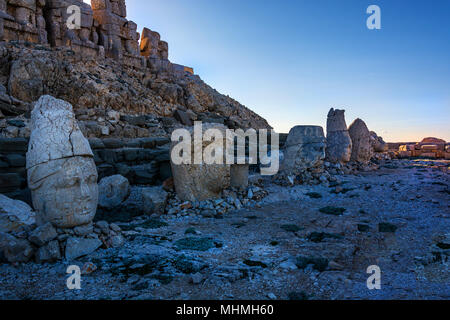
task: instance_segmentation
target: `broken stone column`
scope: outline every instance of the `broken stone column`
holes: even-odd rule
[[[168,53],[169,49],[168,47],[168,43],[164,41],[160,41],[158,47],[158,54],[161,59],[167,60],[168,58]]]
[[[352,148],[351,161],[363,163],[368,163],[372,156],[371,139],[370,132],[365,122],[360,119],[356,119],[349,127],[349,133],[352,140]]]
[[[194,128],[187,129],[190,135],[190,141],[186,142],[186,149],[191,148],[191,156],[188,164],[175,164],[173,161],[173,154],[176,153],[180,154],[186,152],[186,150],[182,151],[180,149],[181,144],[173,141],[171,149],[171,163],[175,189],[179,198],[183,201],[201,201],[220,197],[222,191],[226,188],[230,186],[230,165],[225,164],[225,159],[222,160],[223,164],[206,164],[204,160],[199,164],[194,164],[194,155],[204,154],[205,151],[213,142],[204,140],[197,144],[194,142]],[[225,125],[205,123],[202,126],[202,134],[211,129],[218,129],[221,133],[222,137],[218,142],[222,144],[222,149],[227,143],[232,144],[233,140],[227,142],[226,129]],[[223,149],[221,154],[225,157],[225,149]]]
[[[158,58],[158,49],[159,47],[160,37],[159,33],[153,31],[147,28],[144,28],[141,35],[140,52],[142,56],[153,58]]]
[[[313,178],[318,178],[322,173],[324,169],[325,149],[325,138],[323,128],[319,126],[295,126],[290,132],[285,145],[284,156],[281,169],[284,175],[302,179],[302,182],[308,182]]]
[[[36,4],[36,0],[7,0],[8,5],[15,7],[14,13],[14,17],[17,22],[22,25],[26,26],[31,27],[36,25],[35,20]]]
[[[336,110],[332,108],[328,114],[327,125],[327,134],[326,157],[327,161],[334,163],[339,163],[344,164],[350,161],[352,147],[352,143],[347,127],[345,119],[345,110]]]
[[[49,222],[56,227],[66,229],[90,224],[95,216],[98,200],[97,170],[93,158],[93,154],[89,144],[80,130],[74,115],[72,107],[69,103],[46,95],[39,99],[31,114],[31,134],[27,156],[27,164],[28,184],[32,194],[33,205],[37,213],[36,220],[39,225]]]
[[[104,46],[106,55],[109,57],[119,60],[123,59],[123,54],[125,53],[132,56],[139,56],[138,44],[139,34],[136,32],[137,26],[134,22],[126,20],[126,5],[124,0],[96,0],[91,2],[94,15],[94,19],[99,25],[99,44]]]
[[[48,36],[46,27],[46,23],[45,19],[43,15],[43,8],[41,7],[37,7],[36,16],[36,24],[38,36],[38,39],[39,43],[43,44],[47,44],[48,42]]]

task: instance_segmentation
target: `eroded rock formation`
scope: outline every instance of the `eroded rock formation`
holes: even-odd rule
[[[193,127],[190,129],[191,137],[191,141],[189,141],[191,148],[190,160],[188,164],[175,164],[172,156],[172,170],[174,181],[175,189],[179,198],[184,201],[202,201],[204,200],[218,198],[223,190],[230,186],[230,165],[225,164],[225,148],[227,143],[232,143],[232,141],[227,142],[226,128],[224,125],[207,123],[202,126],[203,133],[211,129],[215,129],[220,131],[222,135],[222,140],[217,142],[222,143],[223,153],[222,164],[206,164],[204,161],[203,164],[195,164],[195,154],[200,154],[204,155],[205,149],[212,144],[212,141],[201,140],[200,143],[195,143]],[[179,142],[172,142],[172,153],[182,153],[187,151],[181,151]]]
[[[314,178],[319,179],[324,170],[323,164],[325,157],[325,146],[326,146],[323,128],[318,126],[295,126],[290,132],[285,145],[284,155],[284,159],[282,163],[282,174],[292,177],[302,183],[309,182]]]
[[[378,153],[387,152],[388,150],[388,146],[386,142],[384,141],[382,137],[378,136],[376,132],[371,131],[370,133],[371,137],[371,145],[374,153]]]
[[[135,131],[130,137],[155,135],[154,129],[146,133],[134,127],[129,130],[106,118],[107,113],[115,111],[120,119],[122,114],[151,114],[158,117],[172,118],[175,111],[188,112],[190,118],[210,122],[219,122],[230,127],[253,128],[270,128],[266,121],[231,98],[222,95],[207,85],[188,67],[171,63],[168,59],[168,43],[161,40],[158,33],[145,28],[142,34],[141,48],[138,42],[140,36],[135,23],[126,19],[126,6],[124,0],[92,0],[92,7],[78,0],[44,0],[10,1],[0,0],[0,23],[5,22],[3,38],[7,43],[0,43],[0,117],[19,116],[32,110],[31,103],[46,93],[73,104],[77,117],[82,115],[87,127],[92,127],[92,120],[101,125],[95,136],[107,136],[111,134],[121,136],[129,131]],[[69,6],[78,6],[81,11],[81,24],[79,29],[68,29],[66,24],[71,13]],[[26,131],[7,128],[0,123],[0,135],[10,137],[27,137]]]
[[[352,141],[350,137],[345,119],[345,110],[336,110],[332,108],[328,114],[327,125],[327,135],[326,158],[328,162],[335,163],[339,163],[344,164],[350,161],[351,155],[352,145]]]
[[[356,119],[349,127],[349,133],[352,140],[352,148],[351,161],[362,163],[368,163],[372,156],[371,137],[370,132],[366,125],[364,121],[360,119]]]

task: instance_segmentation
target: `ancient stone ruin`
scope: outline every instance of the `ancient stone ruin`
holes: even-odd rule
[[[60,228],[71,228],[91,224],[95,215],[98,202],[97,170],[93,158],[94,156],[88,142],[81,133],[72,110],[72,106],[66,102],[47,96],[42,96],[37,103],[32,113],[32,130],[27,158],[28,184],[32,193],[34,207],[37,212],[37,220],[38,224],[50,223],[54,226]]]
[[[168,43],[160,40],[160,35],[146,28],[142,32],[141,46],[139,43],[139,36],[136,23],[126,19],[127,13],[125,0],[93,0],[90,5],[80,0],[0,0],[0,41],[23,41],[56,47],[69,47],[75,52],[84,56],[101,57],[109,57],[117,60],[126,65],[142,68],[148,66],[157,66],[167,68],[172,67],[168,60]],[[81,12],[81,22],[79,28],[69,30],[67,23],[74,12],[70,6],[77,6]],[[193,72],[192,68],[182,67],[183,71]]]
[[[364,163],[368,163],[372,156],[371,137],[370,132],[366,125],[364,121],[360,119],[356,119],[350,126],[348,131],[352,140],[352,149],[351,160],[357,162]]]
[[[307,183],[314,179],[320,179],[324,170],[325,149],[326,143],[323,128],[318,126],[297,126],[290,130],[284,149],[284,159],[281,166],[281,173],[293,182],[299,178],[301,183]]]
[[[332,108],[328,114],[327,123],[327,137],[326,158],[328,162],[335,163],[339,163],[344,164],[350,161],[352,150],[352,141],[350,137],[345,119],[345,110],[336,110]]]
[[[224,152],[222,154],[223,157],[222,164],[205,164],[202,159],[202,164],[195,164],[195,154],[200,154],[204,155],[207,149],[213,142],[204,140],[200,143],[196,143],[194,136],[194,129],[190,128],[191,140],[189,143],[191,150],[190,159],[188,164],[175,164],[172,157],[171,164],[175,188],[178,196],[182,201],[198,201],[219,198],[223,190],[230,186],[230,165],[226,163],[226,145],[232,143],[232,141],[227,142],[226,127],[222,125],[206,123],[202,125],[202,135],[210,129],[214,129],[219,130],[222,134],[222,140],[218,142],[221,143]],[[184,152],[178,149],[178,142],[172,142],[172,147],[171,152],[178,154]]]
[[[431,137],[423,139],[420,143],[412,144],[401,145],[398,150],[399,152],[399,156],[403,158],[416,157],[422,157],[434,159],[450,159],[450,145],[444,140],[436,138]]]
[[[0,253],[9,263],[27,262],[34,257],[37,263],[54,262],[63,258],[70,261],[93,252],[101,246],[110,247],[121,246],[124,240],[117,226],[110,230],[110,226],[104,222],[92,223],[97,211],[98,197],[97,170],[93,160],[94,156],[89,144],[80,131],[71,105],[64,101],[48,96],[42,96],[36,104],[31,116],[31,136],[27,156],[28,185],[32,192],[33,204],[36,214],[24,203],[0,197],[0,206],[2,210],[0,234]]]

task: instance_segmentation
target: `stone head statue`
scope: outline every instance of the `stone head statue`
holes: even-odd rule
[[[51,222],[55,227],[64,228],[70,228],[91,223],[96,213],[98,199],[97,170],[93,158],[93,154],[89,144],[80,131],[70,104],[64,101],[56,99],[50,96],[42,96],[37,103],[32,112],[31,121],[31,134],[27,158],[28,185],[32,193],[33,204],[37,213],[37,224]]]

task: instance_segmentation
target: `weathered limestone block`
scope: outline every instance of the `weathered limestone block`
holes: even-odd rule
[[[388,151],[388,147],[387,143],[383,140],[383,138],[378,136],[374,131],[370,132],[371,138],[371,144],[373,151],[373,152],[378,153],[386,152]]]
[[[22,25],[35,26],[36,24],[35,18],[36,6],[36,0],[8,0],[8,5],[14,7],[15,7],[14,16],[17,22]]]
[[[164,214],[165,210],[168,200],[168,193],[161,187],[151,187],[142,189],[142,195],[143,203],[145,207],[144,209],[149,211],[146,213],[155,213],[160,215]]]
[[[144,28],[141,34],[140,51],[142,56],[149,57],[153,54],[154,57],[155,55],[154,47],[160,39],[156,40],[155,39],[156,37],[154,36],[152,31],[148,28]]]
[[[28,184],[32,194],[33,204],[37,213],[37,223],[42,224],[49,222],[60,228],[70,228],[91,223],[96,213],[98,199],[97,170],[93,158],[93,154],[89,144],[80,131],[70,104],[64,101],[56,99],[50,96],[42,96],[37,103],[31,115],[31,134],[27,158]]]
[[[370,132],[365,122],[360,119],[356,119],[349,127],[349,133],[352,140],[352,151],[351,160],[356,162],[367,163],[369,162],[372,156],[371,139]]]
[[[38,12],[36,15],[36,24],[38,32],[38,37],[39,43],[43,44],[47,44],[48,42],[48,36],[46,28],[46,22],[42,12],[42,8],[38,8]]]
[[[290,132],[285,145],[284,158],[282,165],[282,171],[286,174],[292,176],[301,176],[307,171],[318,173],[323,171],[323,162],[325,158],[325,138],[323,128],[319,126],[295,126]]]
[[[417,144],[418,149],[423,149],[423,146],[426,145],[432,145],[436,146],[436,149],[434,150],[445,151],[446,145],[446,141],[441,139],[430,137],[422,140],[421,142]]]
[[[168,51],[169,53],[168,43],[164,41],[160,41],[158,47],[158,53],[162,60],[163,59],[168,59]]]
[[[141,35],[140,51],[142,56],[154,58],[160,58],[159,54],[157,53],[159,52],[160,34],[151,30],[147,28],[144,28]]]
[[[10,263],[23,262],[27,262],[31,259],[34,254],[33,248],[28,241],[23,239],[19,239],[9,234],[0,232],[0,261],[4,259]]]
[[[41,247],[45,245],[49,242],[53,240],[57,237],[57,233],[55,229],[51,223],[47,223],[35,229],[29,236],[28,240],[39,247]]]
[[[0,195],[0,232],[14,232],[18,231],[22,227],[31,225],[35,223],[35,214],[30,207],[26,203],[16,200],[11,199],[1,194]]]
[[[439,145],[433,145],[429,144],[431,145],[422,145],[421,148],[422,151],[426,151],[437,152],[439,147],[437,146]]]
[[[124,177],[120,175],[116,175],[108,177],[102,179],[99,184],[99,206],[103,208],[113,208],[118,206],[126,200],[130,194],[131,190],[129,181]]]
[[[327,161],[334,163],[339,163],[343,164],[349,162],[351,156],[352,142],[350,136],[348,132],[346,123],[345,118],[345,110],[335,110],[332,108],[328,114],[327,125],[327,134],[326,157]]]
[[[91,0],[91,6],[93,10],[107,10],[105,9],[111,10],[111,2],[108,0]]]
[[[76,238],[68,238],[66,245],[65,254],[65,258],[69,261],[71,261],[81,257],[92,253],[100,247],[103,243],[98,239]]]
[[[225,150],[227,144],[231,145],[232,141],[227,140],[226,129],[224,125],[208,123],[204,123],[202,127],[203,134],[210,129],[216,129],[220,131],[222,136],[217,142],[222,146],[221,154],[224,158],[222,161],[223,164],[206,164],[203,160],[201,164],[194,164],[194,155],[204,154],[206,149],[213,142],[203,139],[202,143],[194,143],[194,128],[189,129],[191,139],[190,143],[191,151],[191,157],[190,164],[174,164],[172,156],[171,162],[175,188],[179,198],[183,201],[201,201],[211,199],[218,198],[223,190],[230,186],[230,165],[225,164],[225,159],[226,155]],[[171,153],[179,151],[174,149],[178,144],[178,142],[172,142]]]
[[[36,262],[38,263],[51,262],[55,262],[61,259],[61,253],[59,243],[57,240],[50,242],[46,245],[39,248],[36,253]]]
[[[126,17],[126,13],[127,15],[125,0],[110,0],[109,6],[110,6],[112,13],[113,13],[121,17]],[[109,0],[105,0],[107,1]]]

